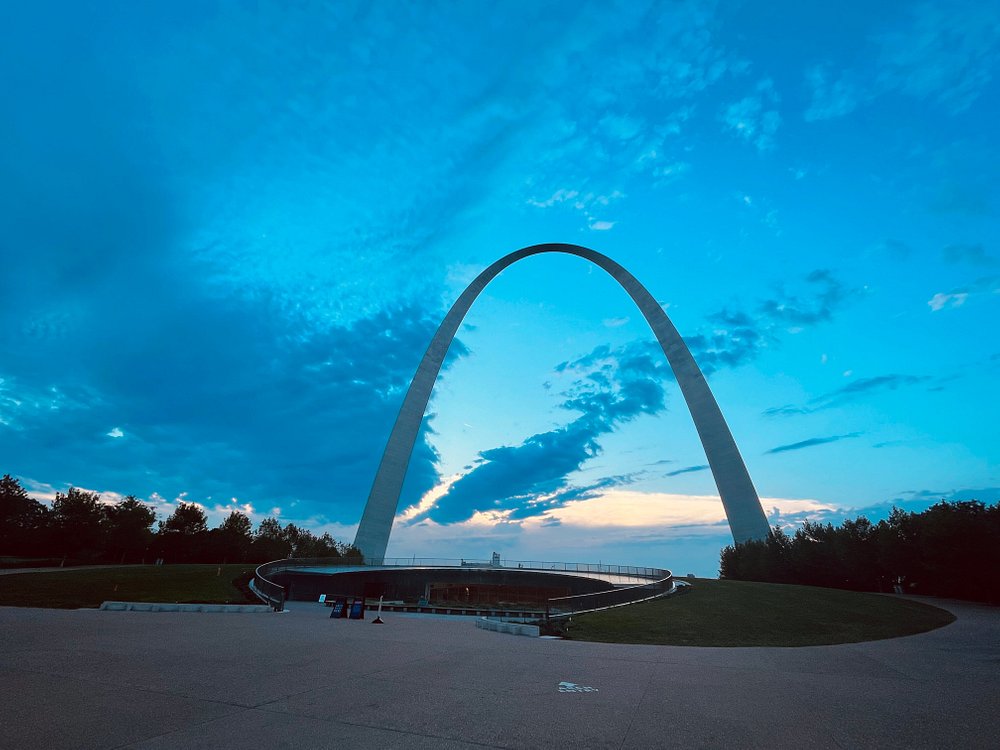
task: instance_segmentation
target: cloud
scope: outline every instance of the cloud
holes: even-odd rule
[[[781,122],[781,117],[777,109],[780,98],[775,90],[771,79],[763,79],[756,85],[754,93],[726,106],[721,115],[721,119],[726,128],[742,139],[752,143],[760,152],[774,148],[774,136]]]
[[[933,100],[955,115],[967,110],[991,84],[1000,61],[1000,11],[995,4],[965,0],[960,2],[915,4],[909,7],[908,24],[902,29],[884,34],[876,40],[880,48],[880,69],[877,84],[881,90],[896,91],[921,99]]]
[[[532,114],[532,127],[522,127],[511,144],[511,161],[531,165],[524,189],[526,197],[541,202],[566,185],[582,194],[590,191],[608,194],[607,171],[614,175],[613,187],[623,186],[640,174],[645,183],[663,187],[682,175],[688,166],[680,139],[698,118],[698,105],[711,89],[726,80],[745,77],[750,64],[724,45],[719,34],[721,23],[716,7],[701,3],[673,3],[657,6],[652,23],[649,6],[643,3],[618,4],[612,14],[598,6],[577,6],[572,13],[541,14],[534,21],[529,67],[511,72],[507,95],[518,100],[517,110]],[[592,220],[611,221],[608,216],[595,211]]]
[[[986,253],[985,249],[982,244],[974,244],[953,243],[944,247],[942,253],[943,257],[947,262],[956,264],[965,263],[976,266],[996,266],[997,260]]]
[[[261,507],[282,506],[286,512],[316,514],[332,520],[358,516],[406,386],[437,323],[426,311],[410,308],[391,310],[298,340],[299,329],[280,316],[239,301],[233,306],[197,305],[187,314],[167,309],[157,325],[170,326],[175,338],[158,343],[156,353],[121,346],[124,341],[148,339],[148,320],[124,318],[135,325],[88,342],[92,352],[58,374],[32,370],[29,362],[4,362],[6,368],[17,367],[17,374],[4,378],[3,389],[17,405],[3,411],[8,426],[0,429],[0,451],[19,474],[62,487],[72,483],[148,496],[174,497],[184,492],[196,500],[240,494]],[[427,419],[416,444],[403,500],[419,496],[437,481],[436,456],[427,439],[433,421]],[[119,425],[108,433],[111,418]],[[463,356],[461,342],[453,356]]]
[[[817,269],[807,275],[805,281],[814,291],[811,297],[807,298],[789,293],[782,289],[776,297],[764,301],[760,306],[760,312],[775,321],[795,325],[810,325],[831,320],[834,311],[842,305],[849,295],[841,283],[827,269]]]
[[[944,168],[944,174],[939,177],[939,183],[927,202],[928,208],[935,213],[977,217],[989,216],[992,212],[990,199],[991,189],[988,182],[988,177],[975,176],[970,178],[958,178],[952,173],[956,171],[956,165],[949,159]]]
[[[790,444],[782,445],[765,451],[765,455],[799,450],[815,446],[836,442],[841,440],[859,437],[863,433],[857,432],[847,433],[849,434],[812,438]]]
[[[540,208],[549,208],[559,204],[577,199],[579,195],[579,191],[561,188],[553,193],[549,198],[543,200],[535,199],[529,199],[528,202],[532,206]]]
[[[805,82],[810,101],[802,117],[808,123],[845,116],[885,95],[902,95],[933,102],[952,115],[958,115],[969,109],[991,86],[1000,61],[1000,13],[994,3],[981,3],[974,0],[961,0],[955,3],[925,2],[902,7],[904,15],[896,20],[896,27],[869,40],[871,51],[858,56],[862,61],[875,57],[875,67],[869,68],[862,63],[836,70],[829,62],[814,64],[805,70]]]
[[[630,483],[635,475],[618,475],[582,487],[570,485],[568,477],[601,452],[600,437],[643,414],[657,414],[666,408],[662,383],[671,375],[659,349],[644,342],[634,342],[614,350],[606,344],[576,360],[561,363],[555,367],[557,372],[576,376],[569,387],[563,391],[562,408],[580,415],[567,425],[530,436],[520,443],[481,451],[477,462],[458,478],[449,478],[447,489],[436,494],[420,513],[405,512],[405,516],[415,523],[428,518],[437,523],[453,523],[467,520],[476,512],[503,513],[506,520],[532,516],[605,488]]]
[[[717,570],[719,549],[732,540],[719,497],[713,496],[692,496],[640,492],[624,489],[614,489],[604,493],[560,506],[531,517],[513,519],[503,514],[477,514],[464,521],[441,525],[429,519],[415,525],[397,526],[390,541],[390,554],[405,555],[433,548],[436,555],[455,558],[488,558],[490,550],[499,550],[505,560],[538,560],[539,550],[545,550],[544,559],[569,561],[582,560],[644,565],[656,560],[706,575],[714,575]]]
[[[556,374],[576,376],[565,392],[561,407],[582,415],[567,425],[527,437],[522,443],[481,451],[479,461],[437,494],[419,515],[406,511],[412,524],[428,518],[438,523],[455,523],[468,519],[475,510],[504,513],[505,522],[535,515],[595,490],[594,486],[574,487],[568,478],[601,452],[600,437],[642,414],[657,414],[665,408],[663,383],[674,378],[657,341],[639,341],[615,348],[605,344],[574,360],[564,361],[553,367]],[[737,367],[753,359],[769,341],[771,327],[790,320],[806,325],[828,319],[848,295],[828,271],[812,271],[803,281],[814,296],[783,294],[760,305],[757,319],[740,310],[725,309],[708,317],[714,330],[684,338],[703,373],[710,374],[723,367]],[[691,466],[668,473],[667,477],[706,470],[708,466]],[[632,482],[634,477],[616,477],[608,484]]]
[[[890,440],[888,441],[882,441],[872,444],[872,448],[876,449],[880,449],[890,447],[894,447],[907,444],[905,440]]]
[[[607,231],[613,228],[617,222],[595,218],[595,213],[605,209],[626,196],[618,189],[605,194],[560,188],[549,197],[543,200],[529,198],[527,203],[533,207],[546,209],[558,206],[567,206],[582,215],[589,229],[593,231]]]
[[[936,293],[927,303],[934,313],[943,309],[960,307],[965,303],[968,298],[968,292],[953,292],[949,293]]]
[[[818,504],[816,508],[806,506],[797,508],[793,505],[778,507],[768,514],[771,523],[792,530],[804,521],[817,523],[839,525],[845,520],[863,517],[875,523],[887,519],[894,507],[907,512],[916,513],[922,512],[942,500],[953,502],[977,500],[986,504],[993,504],[1000,501],[1000,488],[987,488],[938,491],[926,490],[902,492],[896,497],[882,502],[860,507],[846,507],[829,504]],[[768,506],[762,497],[762,503]]]
[[[894,374],[857,379],[846,385],[811,399],[804,405],[785,405],[766,409],[762,414],[769,417],[808,414],[843,405],[872,393],[927,383],[933,379],[928,376],[921,376]]]
[[[432,548],[437,556],[486,559],[490,550],[500,550],[505,560],[536,559],[540,549],[548,560],[584,560],[646,565],[655,560],[662,560],[674,569],[716,575],[720,547],[733,542],[721,501],[717,495],[683,495],[615,487],[520,519],[505,513],[479,513],[463,521],[443,525],[430,520],[407,526],[396,525],[390,544],[390,554],[406,555]],[[839,511],[835,504],[815,499],[761,497],[761,503],[770,520],[784,524],[786,519],[825,518]]]
[[[1000,275],[983,277],[968,285],[957,287],[948,292],[936,292],[927,303],[932,312],[961,307],[969,300],[988,295],[994,295],[1000,293]]]
[[[851,81],[846,72],[842,72],[834,81],[829,64],[812,66],[806,72],[806,81],[811,97],[810,104],[802,117],[808,122],[830,119],[847,115],[854,111],[864,98],[855,82]]]
[[[770,339],[769,335],[749,325],[735,325],[730,328],[717,328],[709,334],[697,334],[683,338],[703,373],[709,375],[724,367],[737,367],[752,361],[768,343]]]
[[[665,474],[668,477],[672,477],[688,473],[700,472],[709,469],[709,465],[695,465],[672,471]]]
[[[513,510],[523,502],[557,490],[565,486],[567,475],[579,469],[584,462],[599,453],[600,447],[595,438],[605,430],[595,426],[589,418],[582,417],[563,428],[533,435],[517,446],[506,446],[480,452],[482,462],[452,484],[445,494],[437,501],[427,515],[438,523],[448,523],[468,519],[476,509],[493,510]]]
[[[760,352],[776,342],[778,329],[794,330],[832,320],[833,316],[855,293],[846,289],[829,271],[820,269],[809,273],[804,279],[805,290],[793,293],[781,286],[775,296],[758,303],[753,314],[735,308],[725,308],[706,317],[713,330],[709,333],[702,332],[685,337],[685,341],[703,372],[708,376],[722,367],[737,367],[752,361]]]

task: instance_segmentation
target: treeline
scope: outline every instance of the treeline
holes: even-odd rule
[[[204,511],[197,504],[181,502],[169,517],[157,523],[155,510],[132,495],[112,504],[103,502],[98,494],[72,487],[64,494],[58,492],[50,507],[30,497],[16,479],[6,474],[0,481],[0,557],[47,559],[71,564],[92,563],[153,563],[159,560],[169,563],[255,563],[290,557],[341,557],[361,560],[356,548],[337,541],[326,533],[319,537],[290,523],[282,527],[276,518],[265,518],[254,532],[249,516],[234,510],[217,528],[209,529]]]
[[[799,584],[868,591],[913,593],[1000,603],[1000,502],[990,507],[978,501],[941,502],[922,512],[912,513],[894,507],[888,519],[874,524],[864,517],[845,521],[839,526],[806,522],[790,536],[776,526],[768,539],[725,547],[720,556],[720,578]]]

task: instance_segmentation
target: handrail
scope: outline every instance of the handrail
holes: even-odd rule
[[[328,557],[322,558],[287,558],[266,563],[260,567],[266,569],[263,573],[276,572],[292,568],[330,566],[401,567],[428,567],[497,568],[543,571],[597,573],[649,580],[659,580],[671,574],[667,570],[651,567],[588,563],[500,559],[497,563],[493,560],[462,558],[425,558],[413,556],[409,557],[381,558],[361,561],[357,558]]]
[[[672,575],[670,571],[651,567],[606,564],[553,562],[549,561],[483,560],[452,558],[382,558],[362,561],[358,558],[324,557],[320,558],[285,558],[265,563],[257,567],[251,585],[253,591],[276,611],[283,609],[287,593],[284,587],[270,580],[267,576],[291,569],[309,567],[446,567],[499,569],[572,573],[599,573],[647,581],[638,585],[619,588],[597,593],[555,598],[548,600],[546,617],[555,617],[653,598],[671,590]]]
[[[659,580],[639,585],[619,588],[604,591],[547,599],[545,620],[605,609],[639,602],[660,597],[672,593],[675,589],[672,573],[666,571],[667,575]]]
[[[285,588],[271,581],[266,577],[267,573],[274,572],[275,568],[268,567],[275,565],[276,561],[262,564],[255,569],[254,576],[250,583],[250,588],[259,598],[278,612],[283,610],[286,596]]]

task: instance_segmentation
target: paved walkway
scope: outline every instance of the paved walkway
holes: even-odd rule
[[[306,605],[281,614],[213,614],[76,611],[0,608],[0,748],[133,748],[142,750],[256,748],[580,748],[727,747],[904,748],[997,747],[1000,724],[1000,609],[946,602],[960,619],[948,627],[919,636],[853,645],[779,649],[628,646],[525,638],[482,631],[466,620],[385,615],[386,624],[328,619],[326,608]]]

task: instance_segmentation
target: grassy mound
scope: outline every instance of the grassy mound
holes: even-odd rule
[[[947,625],[956,619],[951,613],[927,604],[888,596],[814,587],[717,580],[701,579],[694,581],[690,591],[673,597],[574,617],[564,634],[572,639],[618,643],[694,646],[805,646],[859,642],[916,634]]]
[[[97,569],[0,575],[0,606],[13,606],[59,608],[78,608],[97,607],[105,600],[119,601],[242,604],[259,602],[245,586],[255,566],[243,564],[239,565],[193,565],[127,566]]]

